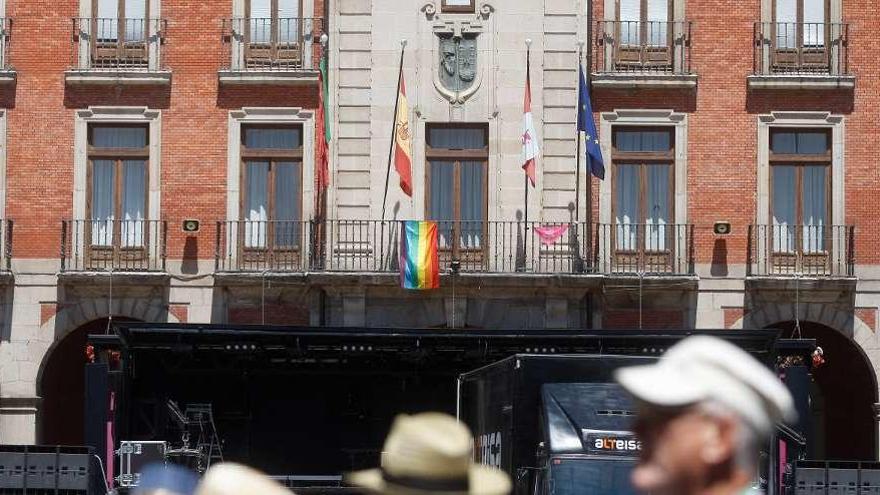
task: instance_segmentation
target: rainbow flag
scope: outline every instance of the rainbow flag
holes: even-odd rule
[[[423,290],[439,288],[438,236],[436,223],[428,221],[403,221],[400,245],[400,275],[401,287],[405,289]]]

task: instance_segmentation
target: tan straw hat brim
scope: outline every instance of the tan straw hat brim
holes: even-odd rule
[[[481,465],[472,465],[469,469],[469,490],[465,492],[441,492],[450,495],[507,495],[512,490],[508,475],[499,469]],[[440,492],[403,487],[386,482],[380,468],[350,473],[344,478],[347,483],[365,488],[371,492],[378,494],[397,495],[414,495]]]

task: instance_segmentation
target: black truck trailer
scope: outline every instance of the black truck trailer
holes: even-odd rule
[[[631,399],[613,380],[613,372],[619,367],[655,363],[657,356],[590,354],[568,355],[518,354],[459,376],[457,410],[458,417],[471,428],[475,436],[475,458],[478,462],[503,469],[513,478],[515,494],[550,495],[582,494],[601,495],[627,495],[635,492],[630,483],[629,475],[638,457],[641,445],[631,430],[636,411]],[[793,427],[779,425],[772,439],[763,446],[755,484],[769,495],[789,493],[793,486],[791,471],[797,461],[804,458],[806,442],[798,424]],[[745,348],[773,369],[786,360],[779,356],[803,354],[813,343],[779,341],[772,352]],[[800,414],[805,418],[809,399],[804,380],[809,380],[805,367],[799,370],[788,368],[786,382],[792,392]]]
[[[460,376],[458,416],[475,432],[475,460],[502,469],[513,477],[516,493],[588,493],[596,495],[624,495],[635,493],[629,483],[629,473],[637,458],[640,445],[632,432],[632,421],[635,415],[632,401],[620,387],[613,383],[612,371],[620,367],[653,362],[654,358],[630,356],[584,355],[541,355],[519,354]]]

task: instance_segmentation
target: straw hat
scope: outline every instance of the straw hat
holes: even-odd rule
[[[438,413],[424,413],[410,416],[402,414],[396,418],[384,445],[381,468],[351,473],[345,478],[348,483],[362,487],[374,493],[393,495],[446,494],[493,495],[507,495],[511,489],[510,480],[504,472],[492,467],[474,464],[472,455],[473,439],[468,428],[449,415]]]
[[[293,495],[293,492],[260,472],[243,465],[232,463],[222,463],[211,467],[206,473],[196,491],[194,495]]]

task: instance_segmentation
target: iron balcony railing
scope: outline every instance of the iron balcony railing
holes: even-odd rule
[[[232,18],[223,20],[222,27],[222,34],[223,59],[227,65],[224,70],[245,72],[317,70],[317,62],[321,47],[316,44],[324,30],[323,19],[319,18]]]
[[[310,221],[262,221],[243,220],[233,221],[217,222],[215,257],[215,267],[218,272],[260,272],[264,271],[283,272],[301,272],[308,271],[311,236],[314,230]]]
[[[164,272],[166,268],[166,250],[167,222],[160,220],[131,220],[94,219],[90,220],[63,220],[62,225],[61,248],[61,270],[65,272],[88,271],[156,272]]]
[[[469,222],[438,221],[438,255],[441,273],[453,271],[479,273],[585,273],[591,270],[589,223],[550,223],[503,221]],[[326,249],[317,260],[326,271],[395,271],[399,270],[400,221],[332,220],[326,223]]]
[[[11,267],[13,240],[13,231],[14,221],[7,219],[0,219],[0,258],[0,272],[7,272],[11,271]]]
[[[9,47],[11,40],[12,28],[13,22],[11,18],[6,18],[0,17],[0,71],[7,71],[14,70],[11,64],[9,56]]]
[[[833,75],[838,76],[849,75],[848,58],[848,23],[842,23],[755,22],[754,30],[753,70],[756,75],[775,75],[794,74]]]
[[[605,274],[642,275],[694,275],[694,242],[693,225],[687,224],[598,224],[596,231],[596,271]]]
[[[71,66],[72,70],[99,71],[125,71],[152,72],[165,70],[161,51],[167,24],[165,19],[104,18],[73,18],[72,55]]]
[[[749,249],[748,276],[815,277],[853,277],[855,261],[854,252],[854,227],[845,225],[752,225],[749,229]]]
[[[690,50],[691,50],[692,21],[597,21],[595,33],[595,47],[593,51],[593,73],[627,73],[692,74]]]

